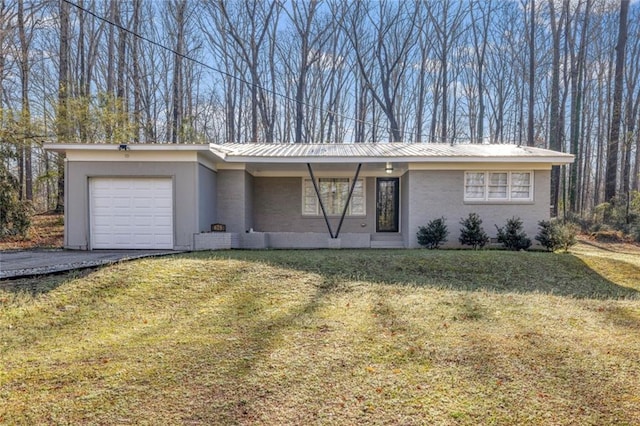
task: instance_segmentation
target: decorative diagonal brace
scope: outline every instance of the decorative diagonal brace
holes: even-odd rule
[[[338,226],[336,233],[334,234],[325,208],[323,203],[318,185],[310,163],[307,163],[309,174],[312,181],[321,210],[330,235],[331,239],[337,239],[338,237],[348,209],[349,203],[350,203],[361,168],[362,163],[358,164],[354,178],[352,181],[348,195]]]
[[[323,216],[329,232],[331,239],[335,238],[330,224],[329,219],[324,206],[319,189],[318,185],[316,180],[310,163],[307,163],[308,171],[314,187],[321,209]]]
[[[359,163],[357,167],[355,175],[351,185],[347,200],[343,210],[341,218],[334,238],[338,238],[343,222],[347,212],[348,207],[350,203],[355,186],[358,178],[362,163]]]

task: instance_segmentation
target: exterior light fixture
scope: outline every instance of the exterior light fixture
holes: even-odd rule
[[[393,167],[391,162],[387,162],[385,166],[385,171],[387,174],[391,174],[393,171]]]

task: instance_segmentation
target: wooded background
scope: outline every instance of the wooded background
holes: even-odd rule
[[[630,205],[633,190],[640,191],[640,1],[611,0],[319,1],[109,0],[0,0],[0,175],[11,178],[19,198],[31,201],[38,211],[62,208],[64,158],[42,150],[42,142],[129,143],[207,143],[211,142],[334,143],[399,141],[409,143],[510,143],[542,147],[576,154],[576,162],[565,169],[555,167],[552,173],[552,202],[554,213],[588,215],[604,201]]]

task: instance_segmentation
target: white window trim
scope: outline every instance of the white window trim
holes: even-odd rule
[[[305,181],[310,183],[317,201],[317,195],[316,192],[310,177],[303,177],[301,181],[301,214],[305,217],[313,217],[322,216],[322,211],[319,202],[316,202],[316,213],[305,213]],[[363,213],[352,214],[351,211],[352,206],[350,201],[345,217],[365,217],[367,209],[366,196],[366,178],[360,176],[357,180],[361,181],[362,183]],[[319,183],[319,179],[344,179],[346,176],[321,176],[316,178],[316,182]],[[328,214],[329,217],[336,217],[341,216],[342,212],[338,214]],[[349,176],[349,190],[353,182],[353,178]]]
[[[534,201],[534,170],[494,170],[484,171],[480,170],[478,171],[464,171],[463,190],[463,194],[464,202],[471,203],[530,203]],[[490,187],[489,176],[492,173],[507,173],[507,198],[489,198],[489,185]],[[529,198],[512,198],[512,174],[514,173],[518,174],[527,173],[530,175],[529,194]],[[466,189],[467,187],[467,174],[478,174],[483,172],[484,176],[484,198],[468,198]]]

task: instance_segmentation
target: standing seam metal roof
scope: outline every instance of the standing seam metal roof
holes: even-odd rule
[[[444,157],[505,157],[556,158],[562,158],[569,162],[573,159],[572,155],[545,149],[511,144],[450,144],[416,143],[412,144],[400,143],[387,143],[369,144],[359,143],[357,144],[210,144],[211,150],[222,157],[258,157],[263,158],[330,157],[395,158]]]

